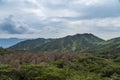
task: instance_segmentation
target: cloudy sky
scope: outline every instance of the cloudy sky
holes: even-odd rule
[[[62,37],[68,35],[73,35],[79,33],[92,33],[104,39],[109,39],[115,37],[120,37],[120,1],[118,0],[0,0],[0,38],[37,38],[41,37],[48,38],[55,38]]]

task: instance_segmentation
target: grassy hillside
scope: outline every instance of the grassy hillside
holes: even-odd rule
[[[63,38],[55,39],[50,40],[52,39],[42,39],[28,40],[17,44],[7,49],[14,50],[26,50],[39,51],[43,51],[43,52],[45,51],[50,52],[48,51],[57,52],[65,52],[69,51],[82,52],[86,52],[97,47],[98,45],[96,44],[105,40],[102,39],[97,37],[92,34],[91,34],[85,33],[87,34],[79,34],[72,36],[68,36]]]
[[[96,50],[92,52],[96,53],[94,52],[101,53],[108,53],[112,54],[112,52],[115,56],[115,54],[119,54],[120,50],[120,38],[114,38],[112,39],[98,43],[99,47],[95,49]]]
[[[49,51],[62,52],[71,51],[80,52],[84,52],[90,49],[92,49],[96,47],[97,46],[96,43],[104,41],[104,40],[101,39],[91,34],[76,34],[78,35],[70,36],[69,36],[62,38],[56,40],[42,45],[34,49],[36,51]]]
[[[52,39],[48,39],[38,38],[39,39],[35,39],[23,41],[15,45],[8,48],[10,50],[30,50],[39,46],[41,46],[41,45],[46,43],[52,41]]]
[[[109,54],[107,53],[118,55],[120,51],[120,38],[114,38],[110,40],[106,40],[106,41],[93,35],[94,34],[90,34],[86,33],[87,34],[79,34],[71,36],[63,37],[64,38],[52,39],[45,39],[41,38],[37,39],[29,40],[24,41],[17,44],[8,48],[8,50],[27,50],[35,52],[70,52],[70,51],[74,52],[83,53],[83,52],[90,53],[103,53],[107,54],[105,53]]]

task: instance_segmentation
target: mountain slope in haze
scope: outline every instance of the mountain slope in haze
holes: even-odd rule
[[[70,51],[83,52],[88,51],[92,49],[93,49],[99,45],[96,44],[105,40],[102,39],[97,37],[92,34],[84,33],[86,34],[79,34],[72,36],[68,36],[63,38],[57,39],[48,43],[46,43],[32,50],[37,51],[48,51],[63,52]]]
[[[17,43],[22,41],[26,39],[22,39],[12,38],[5,38],[7,39],[3,38],[0,38],[0,46],[6,48],[11,46],[17,44]]]
[[[37,38],[39,39],[34,39],[23,41],[15,45],[8,48],[10,50],[30,50],[39,46],[41,46],[41,45],[51,41],[53,39],[49,39]]]

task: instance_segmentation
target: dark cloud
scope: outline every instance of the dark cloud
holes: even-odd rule
[[[15,20],[13,16],[9,16],[8,18],[4,18],[6,19],[0,24],[0,28],[2,32],[10,34],[19,34],[32,33],[32,30],[29,30],[32,28],[27,27],[29,26],[19,21],[16,20],[16,18]]]

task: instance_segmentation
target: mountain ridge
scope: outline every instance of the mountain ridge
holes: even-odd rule
[[[39,46],[37,45],[41,45],[52,40],[53,39],[49,39],[40,38],[36,39],[31,39],[23,41],[12,46],[7,49],[13,50],[11,49],[15,50],[13,49],[18,50],[29,50],[33,48]],[[22,47],[21,48],[21,46],[22,46]]]
[[[37,52],[66,52],[71,51],[78,52],[82,52],[97,53],[102,53],[107,52],[105,53],[114,52],[118,53],[120,50],[119,51],[120,47],[120,37],[114,38],[109,40],[105,40],[98,37],[90,33],[85,33],[83,34],[78,34],[71,36],[70,35],[62,38],[52,39],[46,39],[42,38],[27,40],[21,42],[15,45],[8,48],[10,50],[25,50]]]
[[[36,48],[35,51],[39,51],[37,50],[42,51],[55,51],[60,52],[63,51],[61,52],[70,51],[80,51],[81,52],[87,50],[91,48],[96,47],[96,45],[95,44],[100,41],[100,42],[103,41],[104,41],[104,40],[97,37],[92,34],[88,34],[87,33],[83,34],[77,34],[72,36],[68,36],[61,38],[58,39],[52,42],[44,44],[41,46]]]
[[[50,51],[59,52],[72,51],[76,51],[80,52],[88,50],[92,48],[95,48],[96,47],[98,42],[106,41],[90,33],[85,33],[83,34],[78,34],[71,36],[67,36],[62,38],[54,39],[48,39],[40,38],[31,40],[27,40],[19,43],[15,45],[8,48],[8,49],[13,50],[25,50],[40,51]]]

